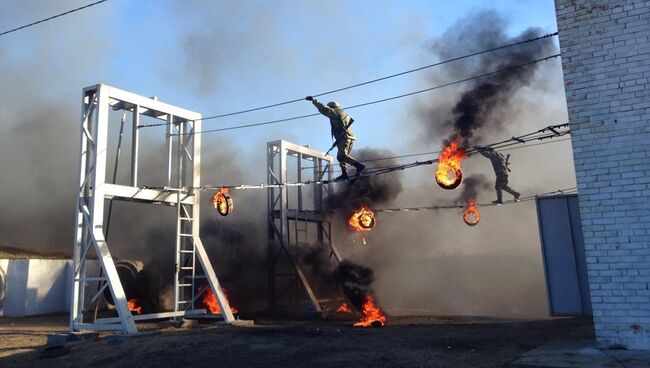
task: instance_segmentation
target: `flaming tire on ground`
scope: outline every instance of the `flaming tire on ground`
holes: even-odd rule
[[[221,308],[210,286],[205,286],[205,290],[201,299],[205,306],[207,310],[210,314],[221,314],[223,313]],[[222,287],[222,290],[224,295],[228,301],[229,304],[231,304],[229,293],[226,289]],[[233,314],[238,314],[238,309],[232,305],[230,305],[230,309]]]
[[[384,314],[376,303],[373,297],[369,295],[367,295],[363,304],[361,310],[364,316],[363,318],[353,324],[354,327],[382,327],[386,324],[387,320],[386,315]]]

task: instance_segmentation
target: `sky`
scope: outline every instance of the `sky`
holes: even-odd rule
[[[165,1],[136,1],[112,0],[104,4],[5,36],[0,40],[3,53],[13,56],[14,71],[38,78],[39,84],[49,86],[42,93],[70,98],[56,103],[71,105],[79,102],[71,98],[87,85],[102,82],[143,95],[155,95],[164,101],[211,115],[292,99],[415,67],[435,61],[426,50],[431,42],[460,17],[479,10],[494,9],[507,19],[509,32],[515,34],[532,25],[551,33],[556,28],[552,1],[342,1],[320,2],[277,1],[273,2]],[[262,141],[282,136],[321,148],[329,146],[327,126],[322,119],[312,118],[263,129],[240,131],[225,134],[229,139],[251,151],[250,134]],[[356,110],[356,129],[368,146],[381,146],[393,122],[408,109],[408,99]],[[0,1],[0,23],[4,30],[88,3],[84,1],[28,1]],[[427,73],[420,73],[326,98],[337,99],[344,106],[412,90]],[[235,125],[313,112],[313,106],[303,103],[231,118],[205,122],[205,128]],[[54,62],[37,68],[30,67],[28,59],[45,58]],[[394,151],[408,149],[408,144],[391,143]],[[306,138],[301,130],[308,125],[312,133]],[[65,68],[80,63],[82,68]]]
[[[112,0],[88,9],[0,37],[0,168],[2,188],[0,207],[0,244],[69,249],[72,239],[75,187],[78,173],[79,121],[81,89],[100,82],[144,96],[157,96],[159,100],[209,116],[291,100],[440,61],[442,48],[454,57],[475,51],[481,46],[465,40],[478,36],[487,25],[470,23],[478,14],[489,14],[508,37],[515,37],[532,26],[542,34],[557,31],[553,1],[291,1]],[[479,258],[496,260],[513,255],[520,264],[506,266],[515,274],[533,266],[535,273],[518,279],[530,281],[503,290],[522,292],[535,288],[530,304],[508,309],[508,313],[519,315],[545,315],[545,298],[534,204],[529,203],[512,212],[487,209],[483,228],[469,232],[457,215],[426,214],[428,221],[441,227],[441,238],[463,234],[461,242],[434,239],[431,230],[412,230],[405,241],[394,233],[378,233],[376,243],[405,242],[409,248],[397,251],[389,246],[378,246],[372,253],[356,248],[344,252],[378,269],[377,291],[395,310],[409,307],[402,300],[415,300],[413,308],[436,309],[451,313],[497,313],[504,305],[484,305],[483,309],[464,308],[469,300],[480,299],[481,274],[459,283],[472,298],[450,298],[448,304],[422,291],[431,287],[432,269],[453,261],[472,269],[474,261],[489,269]],[[265,142],[283,139],[325,151],[331,144],[328,121],[321,116],[262,127],[204,134],[204,148],[213,159],[203,172],[204,184],[260,183],[265,181]],[[458,96],[465,86],[459,86],[347,111],[355,119],[356,151],[367,148],[399,155],[438,150],[450,131],[427,135],[420,112],[423,105],[443,106]],[[560,60],[552,60],[541,64],[534,83],[524,87],[507,106],[509,120],[501,130],[486,132],[482,144],[567,121]],[[569,140],[555,144],[513,151],[511,184],[527,195],[575,186]],[[325,97],[323,101],[335,100],[345,107],[453,81],[458,70],[434,68]],[[0,0],[0,32],[89,3],[81,0]],[[446,203],[453,199],[437,191],[429,167],[402,174],[404,189],[391,206],[400,207]],[[314,113],[316,108],[305,100],[281,107],[204,122],[204,130]],[[241,193],[237,201],[249,208],[265,209],[266,194]],[[488,162],[470,159],[465,169],[494,178]],[[414,268],[423,271],[410,289],[399,287]],[[379,219],[384,222],[410,229],[411,214],[401,220]],[[494,192],[488,188],[479,195],[479,201],[493,200]]]

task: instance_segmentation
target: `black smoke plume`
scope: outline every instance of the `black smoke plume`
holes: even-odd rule
[[[348,260],[343,260],[338,267],[338,275],[340,279],[340,284],[342,289],[346,296],[355,307],[360,310],[366,298],[370,293],[370,286],[374,279],[374,271],[367,267],[360,265]]]
[[[481,190],[488,190],[492,187],[486,176],[481,174],[476,174],[469,177],[464,178],[461,192],[457,200],[457,202],[464,204],[466,203],[468,199],[476,199],[478,195]]]
[[[467,145],[477,144],[481,139],[475,136],[483,129],[497,130],[516,122],[508,121],[508,110],[516,93],[533,82],[540,63],[535,63],[524,66],[520,65],[555,54],[556,48],[551,37],[480,55],[458,64],[454,64],[446,69],[447,77],[456,79],[501,70],[506,70],[497,74],[476,80],[471,87],[461,93],[460,97],[441,120],[440,110],[425,108],[422,112],[429,131],[438,137],[441,128],[449,132],[450,136],[460,135]],[[461,54],[460,50],[471,51],[487,49],[535,38],[544,34],[541,30],[531,27],[515,37],[510,37],[506,34],[504,20],[494,12],[483,12],[462,20],[443,35],[432,49],[442,60]]]
[[[400,173],[390,173],[390,174],[367,177],[360,178],[352,183],[345,183],[337,184],[336,192],[328,197],[327,204],[329,209],[341,213],[346,219],[354,211],[358,209],[364,204],[372,208],[376,206],[388,204],[397,197],[402,190],[401,177]],[[394,166],[398,163],[393,159],[383,159],[381,158],[393,156],[390,151],[384,150],[364,149],[359,151],[355,157],[366,165],[368,171],[382,167]]]

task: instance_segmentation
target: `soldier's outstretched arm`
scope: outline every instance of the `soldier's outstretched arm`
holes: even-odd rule
[[[483,147],[479,146],[475,146],[475,149],[476,147],[478,153],[479,153],[483,156],[487,158],[490,158],[490,153]]]
[[[312,99],[307,99],[307,100],[312,102],[315,107],[317,108],[320,113],[328,117],[332,117],[336,115],[333,111],[332,109],[318,101],[317,99],[310,96],[307,96]]]

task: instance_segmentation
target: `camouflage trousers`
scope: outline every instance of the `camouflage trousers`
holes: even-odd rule
[[[337,159],[339,162],[340,166],[343,171],[346,171],[347,167],[347,163],[356,166],[359,164],[357,161],[350,156],[354,141],[354,139],[344,138],[339,141],[337,145]]]
[[[517,198],[520,194],[513,189],[508,186],[508,176],[506,175],[498,175],[496,179],[495,187],[498,201],[502,201],[502,190],[507,192],[511,194]]]

